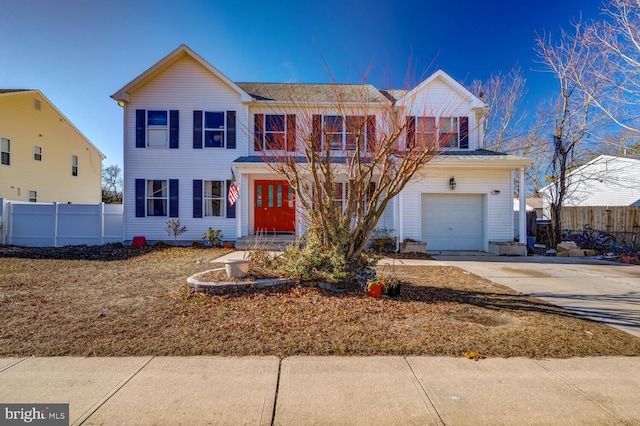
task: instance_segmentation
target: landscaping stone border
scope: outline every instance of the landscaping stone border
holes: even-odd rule
[[[214,293],[218,290],[241,289],[246,288],[258,288],[277,287],[286,284],[296,283],[298,281],[287,278],[276,278],[250,279],[239,281],[202,281],[198,278],[212,272],[223,271],[226,269],[224,268],[216,268],[197,273],[187,278],[187,285],[197,291],[205,291],[210,293]]]

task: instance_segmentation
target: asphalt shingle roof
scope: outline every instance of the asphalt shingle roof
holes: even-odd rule
[[[287,101],[305,103],[331,103],[339,101],[346,102],[378,102],[384,99],[384,95],[373,86],[368,84],[333,84],[279,83],[263,83],[241,82],[236,84],[243,90],[256,100],[271,101]]]

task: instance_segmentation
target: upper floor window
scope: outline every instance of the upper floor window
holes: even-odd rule
[[[33,159],[36,161],[42,161],[42,147],[37,146],[33,146]]]
[[[324,129],[325,143],[330,145],[330,149],[335,150],[355,150],[359,141],[363,141],[366,139],[365,124],[365,120],[363,116],[324,116]]]
[[[459,128],[458,123],[459,121],[457,117],[439,117],[439,124],[440,142],[441,146],[448,148],[459,148]]]
[[[10,140],[5,138],[0,138],[0,164],[5,165],[10,165]]]
[[[167,111],[155,111],[149,110],[147,113],[147,134],[148,142],[147,146],[152,147],[167,147],[168,136],[168,116]]]
[[[37,191],[33,190],[29,190],[28,193],[28,201],[31,202],[37,202]]]
[[[71,158],[71,172],[72,176],[78,176],[78,156],[76,155],[72,155]]]
[[[468,117],[409,117],[407,125],[407,148],[415,145],[420,146],[437,146],[442,148],[465,149],[469,149],[468,128]]]
[[[204,147],[225,147],[225,112],[204,112]]]
[[[314,139],[321,144],[317,147],[323,149],[328,148],[332,150],[354,150],[358,149],[369,152],[374,152],[376,144],[376,123],[375,116],[366,116],[313,115],[313,127]]]
[[[236,111],[193,111],[193,149],[212,148],[219,148],[236,149]]]
[[[179,110],[148,110],[140,109],[135,111],[135,144],[136,148],[143,148],[147,147],[160,148],[179,148]]]
[[[296,116],[292,114],[254,114],[255,123],[254,136],[254,151],[268,150],[277,151],[295,151],[296,147]]]

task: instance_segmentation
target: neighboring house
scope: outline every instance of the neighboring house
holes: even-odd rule
[[[0,89],[0,198],[18,201],[74,203],[99,203],[101,199],[101,164],[105,157],[39,90],[20,90]]]
[[[302,213],[298,211],[286,181],[271,171],[264,159],[269,154],[271,134],[288,141],[288,149],[295,150],[297,146],[290,128],[312,124],[299,119],[312,107],[314,131],[329,121],[349,121],[336,116],[331,103],[332,84],[235,83],[186,46],[182,45],[111,96],[124,108],[124,177],[125,239],[142,236],[152,240],[166,239],[165,224],[169,218],[177,218],[188,228],[182,239],[197,240],[207,228],[220,229],[225,240],[235,240],[263,230],[302,235],[305,227]],[[395,103],[397,113],[413,117],[416,122],[440,123],[441,135],[446,124],[451,149],[435,159],[390,203],[377,227],[391,229],[400,240],[407,238],[426,241],[428,250],[488,250],[489,241],[513,241],[513,174],[516,169],[521,177],[520,193],[524,193],[524,167],[530,163],[529,159],[484,150],[484,137],[481,124],[486,105],[441,69],[411,90],[379,90],[370,85],[341,85],[346,101],[358,104],[364,98],[369,108],[366,119],[369,133],[383,123],[381,103]],[[330,141],[339,145],[336,155],[348,148],[348,128],[346,124]],[[232,206],[226,201],[233,171],[240,188],[239,200]],[[344,195],[345,182],[337,184],[335,194],[338,203]],[[423,117],[427,108],[431,112],[429,117]]]
[[[622,157],[607,155],[601,155],[569,172],[566,179],[567,193],[563,205],[567,207],[576,206],[640,206],[640,157]],[[553,184],[549,184],[540,190],[544,200],[545,212],[548,212],[550,204],[553,198]]]

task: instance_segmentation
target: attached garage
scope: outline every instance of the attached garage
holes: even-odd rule
[[[484,196],[480,194],[422,194],[421,205],[421,239],[427,243],[427,250],[485,250],[484,209]]]

